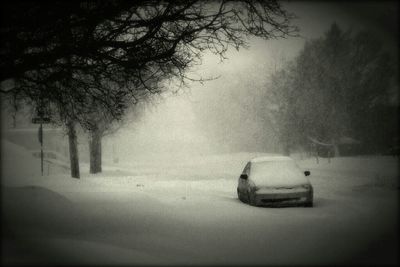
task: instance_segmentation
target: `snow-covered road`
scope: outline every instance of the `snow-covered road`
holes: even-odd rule
[[[318,164],[312,159],[298,160],[299,166],[311,170],[311,181],[314,187],[315,208],[261,208],[248,206],[238,200],[236,194],[237,178],[246,161],[260,154],[252,153],[243,153],[207,156],[176,160],[145,159],[105,166],[103,174],[97,175],[84,174],[81,180],[72,179],[66,174],[53,174],[43,177],[35,175],[28,176],[26,168],[33,169],[36,162],[19,149],[3,142],[3,147],[8,145],[8,157],[4,157],[2,172],[3,222],[8,233],[3,239],[3,262],[18,262],[27,263],[44,259],[53,263],[78,264],[199,265],[249,265],[260,264],[267,265],[397,263],[398,235],[398,166],[397,159],[388,157],[344,158],[333,159],[331,163],[323,160]],[[17,169],[6,162],[15,162],[16,158],[23,159],[25,168]]]

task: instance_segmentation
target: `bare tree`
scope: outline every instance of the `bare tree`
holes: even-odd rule
[[[74,129],[76,123],[85,123],[82,114],[90,114],[86,108],[102,109],[117,120],[121,117],[129,104],[139,101],[143,91],[154,92],[162,91],[162,81],[166,79],[178,79],[183,83],[194,78],[187,76],[185,70],[201,62],[201,56],[204,51],[210,51],[223,59],[228,48],[233,47],[237,49],[246,45],[246,38],[251,35],[267,39],[283,37],[297,30],[288,23],[293,16],[282,9],[278,1],[212,1],[116,1],[59,2],[45,3],[21,2],[16,3],[6,2],[2,7],[4,14],[0,31],[0,36],[3,41],[0,51],[0,80],[12,78],[25,85],[13,89],[23,91],[26,96],[37,101],[45,99],[56,107],[61,118],[67,126],[71,145],[76,144]]]

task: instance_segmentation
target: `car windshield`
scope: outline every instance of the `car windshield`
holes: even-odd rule
[[[294,162],[294,161],[289,160],[283,161],[270,161],[258,162],[252,163],[250,175],[252,180],[256,186],[273,187],[290,187],[297,186],[308,183],[308,179],[304,175]]]

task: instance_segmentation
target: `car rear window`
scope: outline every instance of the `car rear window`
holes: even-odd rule
[[[297,166],[294,161],[286,160],[288,161],[272,161],[258,162],[252,163],[250,175],[252,180],[254,181],[257,186],[280,187],[287,187],[296,186],[308,183],[308,179],[304,175],[304,174]]]

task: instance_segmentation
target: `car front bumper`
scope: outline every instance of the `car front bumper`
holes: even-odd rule
[[[304,205],[311,206],[313,202],[313,192],[312,187],[308,188],[281,189],[263,190],[259,190],[253,193],[253,204],[257,206],[268,206],[272,207],[293,206],[302,206]]]

